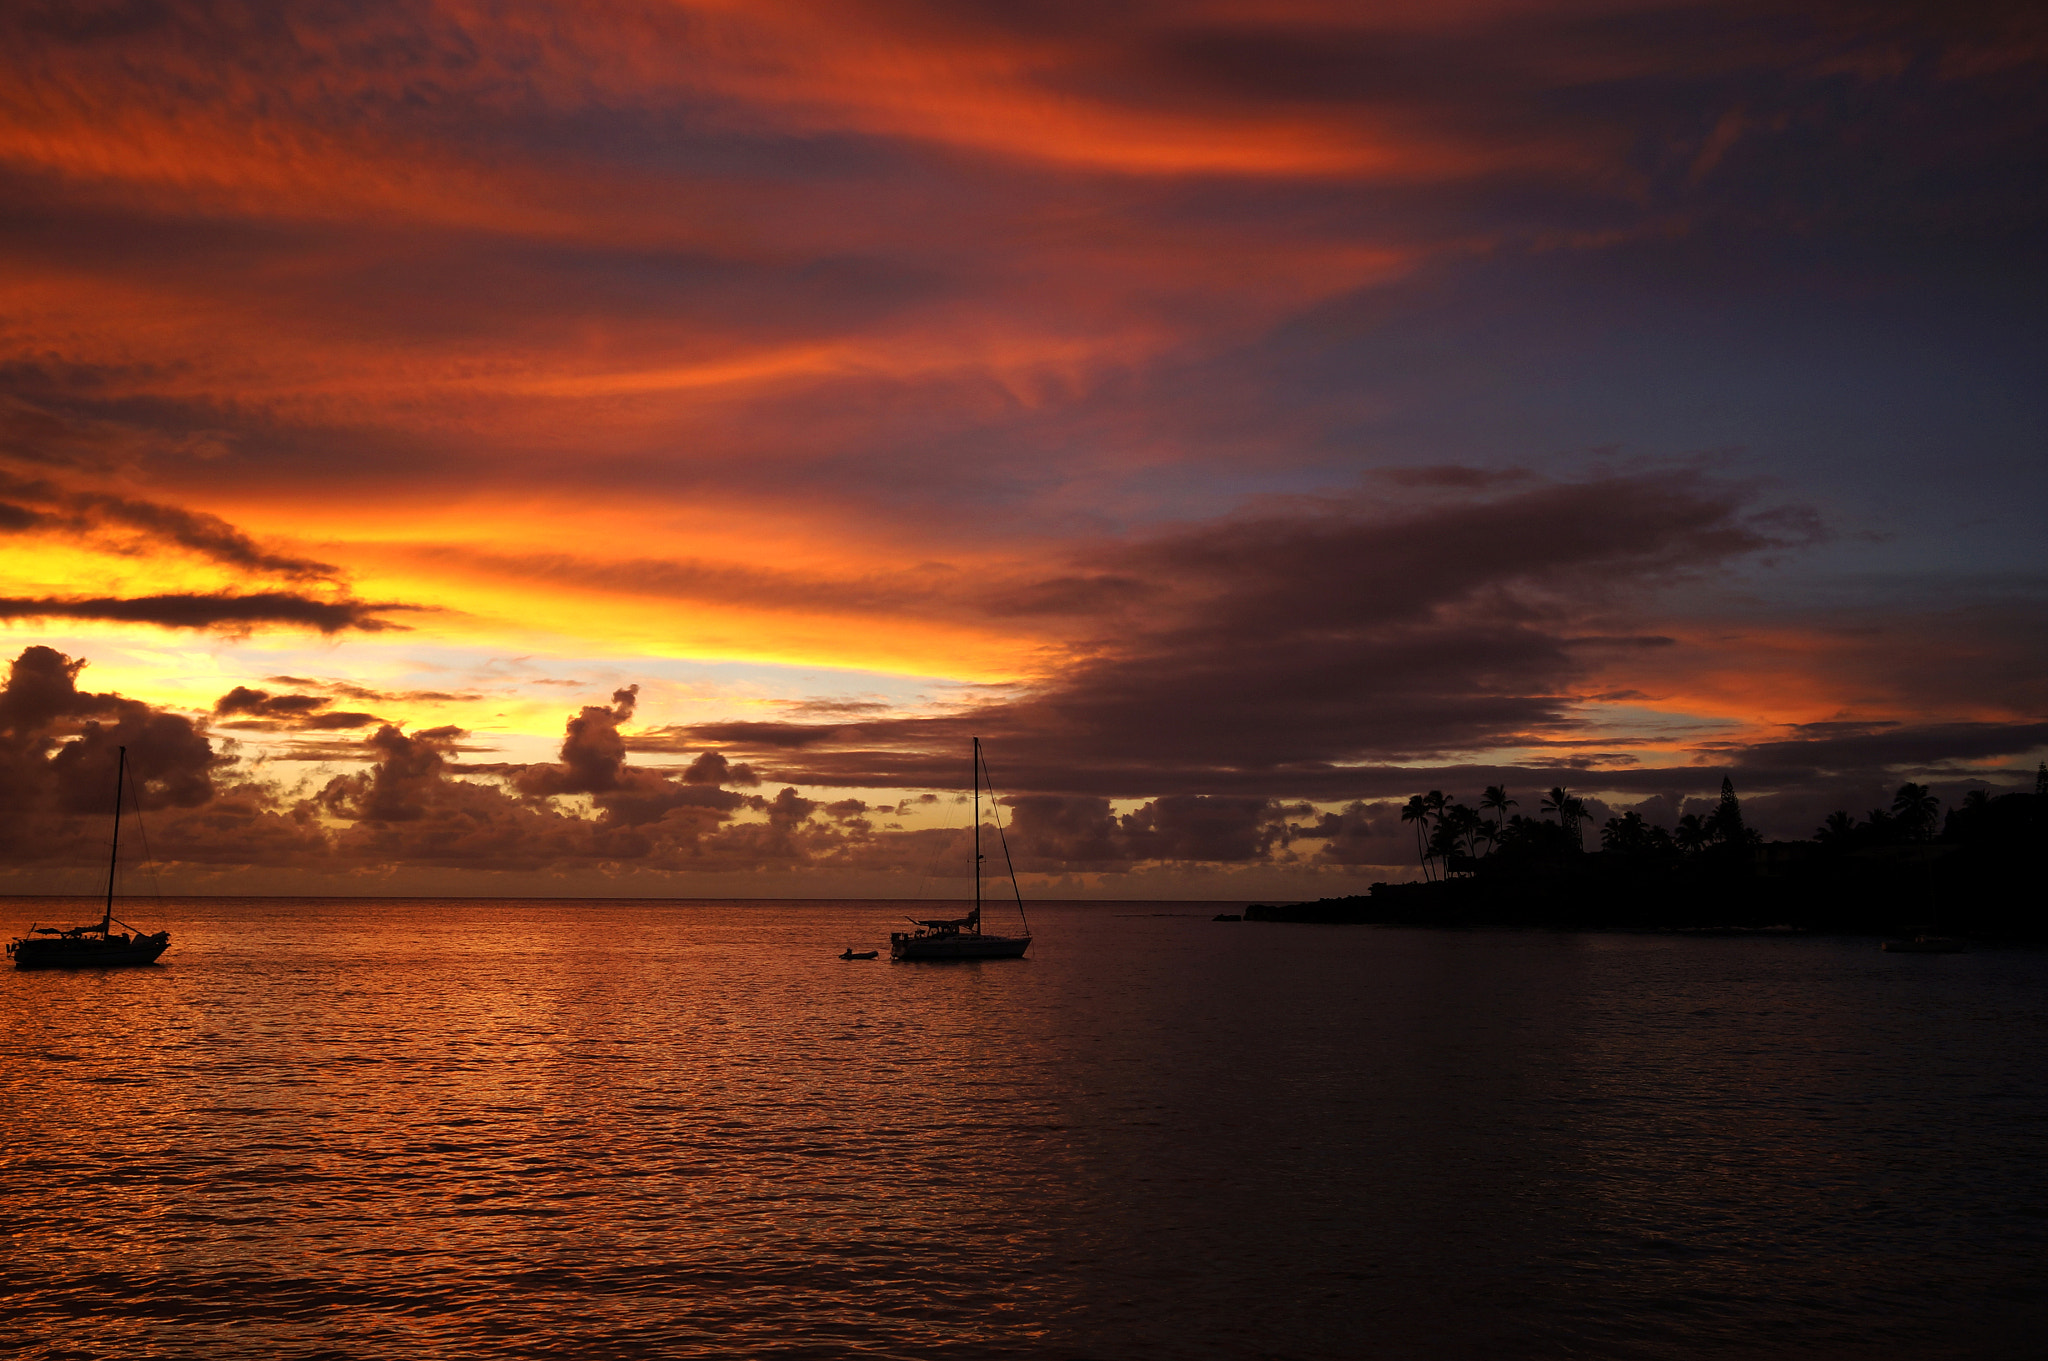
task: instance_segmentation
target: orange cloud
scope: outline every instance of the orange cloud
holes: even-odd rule
[[[1667,624],[1680,645],[1629,659],[1624,666],[1601,673],[1598,688],[1625,685],[1647,694],[1642,706],[1671,713],[1724,715],[1735,722],[1730,737],[1761,741],[1791,727],[1834,721],[1884,719],[1905,722],[2028,722],[2048,711],[2048,684],[2026,659],[2030,650],[2011,643],[2024,635],[2024,612],[1891,610],[1826,621],[1735,619]]]
[[[1770,16],[1650,1],[1009,6],[678,2],[265,9],[171,0],[120,28],[68,21],[60,6],[0,21],[0,469],[55,490],[0,501],[0,594],[17,622],[50,615],[194,709],[309,665],[254,660],[401,601],[420,657],[439,648],[485,675],[510,655],[851,668],[963,683],[1052,769],[1100,763],[1131,797],[1271,776],[1344,802],[1418,761],[1690,761],[1714,740],[1836,718],[2015,721],[2043,704],[2022,626],[1873,617],[1864,633],[1755,601],[1718,617],[1661,603],[1671,582],[1804,537],[1748,517],[1749,488],[1661,458],[1654,474],[1607,473],[1585,447],[1634,440],[1655,455],[1741,437],[1699,417],[1706,307],[1637,369],[1636,330],[1687,285],[1715,299],[1772,222],[1825,252],[1831,212],[1862,242],[1998,217],[1998,203],[1909,200],[1898,222],[1882,216],[1914,170],[1999,141],[1974,111],[2026,98],[2025,77],[1962,18],[1875,24],[1853,6]],[[921,777],[941,731],[902,696],[898,765],[849,742],[807,770],[821,781]],[[523,740],[558,716],[510,682],[451,716]],[[346,676],[406,669],[395,633],[351,640]],[[796,728],[767,687],[729,700],[759,735]],[[1495,293],[1518,278],[1552,324],[1516,328]],[[1867,183],[1829,178],[1869,146],[1886,150]],[[1934,72],[1974,86],[1942,125]],[[1583,262],[1618,259],[1602,299]],[[1850,87],[1871,112],[1830,123]],[[1580,697],[1629,693],[1601,718]],[[1370,467],[1430,464],[1362,485]],[[337,714],[409,717],[365,702]]]

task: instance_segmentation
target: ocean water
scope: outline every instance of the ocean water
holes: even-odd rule
[[[1028,960],[944,966],[840,962],[842,946],[877,947],[910,903],[170,900],[142,924],[175,933],[163,966],[144,971],[0,973],[0,1337],[33,1357],[366,1357],[2015,1357],[2040,1355],[2048,1211],[2048,954],[1994,949],[1953,956],[1884,955],[1873,940],[1411,930],[1211,923],[1216,904],[1061,904],[1035,908]],[[74,910],[6,900],[7,933]]]

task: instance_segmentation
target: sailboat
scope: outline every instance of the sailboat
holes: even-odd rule
[[[891,933],[891,959],[910,961],[938,961],[1022,958],[1032,941],[993,790],[988,777],[979,737],[973,739],[973,837],[975,884],[974,908],[961,918],[923,920],[910,919],[917,931],[909,933]],[[983,863],[980,794],[986,786],[1023,933],[1014,936],[982,931],[983,894]]]
[[[170,944],[168,931],[145,935],[122,921],[128,932],[116,934],[110,930],[117,920],[112,917],[125,769],[125,746],[118,749],[113,841],[104,911],[99,923],[64,928],[33,925],[28,936],[10,941],[6,950],[18,968],[152,965]]]

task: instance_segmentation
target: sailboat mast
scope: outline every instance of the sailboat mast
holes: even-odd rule
[[[118,843],[125,768],[125,746],[118,747],[116,797],[114,803],[114,822],[105,910],[100,928],[101,935],[109,933],[118,859]]]
[[[979,815],[979,796],[981,772],[980,741],[976,736],[973,740],[973,768],[972,775],[974,806],[973,816],[974,838],[975,903],[974,910],[975,928],[978,932],[981,908],[982,882],[981,825]]]

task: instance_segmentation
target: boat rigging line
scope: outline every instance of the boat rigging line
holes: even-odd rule
[[[1013,861],[1008,850],[1006,834],[1001,820],[998,801],[993,788],[993,783],[980,742],[977,737],[974,747],[976,758],[980,763],[982,779],[989,791],[991,811],[1004,855],[1017,909],[1026,934],[1031,934],[1022,901]],[[977,909],[979,904],[979,869],[978,838],[977,834]],[[978,835],[979,820],[977,815],[976,823]]]
[[[156,903],[160,920],[164,914],[163,897],[153,855],[146,829],[140,797],[142,780],[138,779],[137,787],[130,791],[136,828],[142,842],[144,853],[143,865],[151,880],[152,895]],[[130,930],[139,932],[139,928],[123,921],[119,923]],[[122,750],[125,763],[125,746]]]

